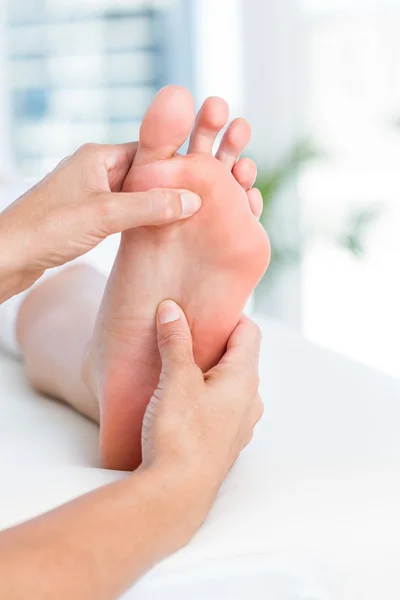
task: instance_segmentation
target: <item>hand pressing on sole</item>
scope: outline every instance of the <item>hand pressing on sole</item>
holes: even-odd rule
[[[215,368],[204,375],[194,362],[190,332],[186,319],[178,306],[170,301],[160,305],[157,315],[157,339],[162,361],[161,379],[146,412],[143,431],[143,466],[134,473],[109,485],[103,486],[54,510],[0,533],[0,597],[9,600],[25,599],[36,600],[50,599],[65,600],[107,600],[119,598],[142,576],[156,564],[189,543],[205,519],[222,483],[241,451],[251,439],[254,427],[262,415],[262,405],[258,392],[258,377],[257,368],[260,340],[258,328],[247,319],[242,319],[229,340],[226,354]]]
[[[145,226],[122,234],[120,247],[98,316],[96,327],[85,367],[85,379],[100,405],[100,449],[104,467],[131,471],[141,462],[140,440],[144,413],[159,376],[161,365],[157,344],[155,315],[158,304],[165,299],[173,299],[181,305],[186,314],[193,338],[195,362],[204,373],[218,363],[225,350],[228,338],[238,323],[245,303],[267,268],[270,257],[270,248],[267,236],[259,221],[262,205],[260,191],[251,189],[257,174],[253,161],[238,158],[249,141],[251,134],[250,126],[242,118],[233,121],[224,135],[216,156],[212,154],[213,143],[228,119],[228,106],[221,98],[208,98],[195,120],[194,102],[190,93],[183,88],[170,86],[160,92],[149,109],[142,124],[138,148],[133,165],[124,183],[123,191],[144,191],[156,187],[189,189],[201,197],[203,207],[191,220],[157,228]],[[188,155],[177,155],[178,150],[191,133]]]
[[[259,394],[258,363],[261,337],[258,327],[249,319],[243,316],[228,341],[226,352],[219,363],[204,375],[194,360],[191,334],[185,315],[179,306],[171,301],[163,301],[157,310],[157,341],[162,363],[159,381],[145,412],[142,434],[143,468],[157,466],[160,472],[167,473],[173,464],[180,473],[178,477],[181,481],[193,480],[190,489],[195,490],[196,500],[190,500],[190,506],[197,506],[197,510],[191,516],[198,519],[194,530],[200,526],[213,502],[221,484],[241,452],[251,441],[255,427],[263,415],[263,404]],[[178,514],[187,513],[187,497],[181,497],[182,508],[177,510]],[[199,489],[207,493],[199,493]]]

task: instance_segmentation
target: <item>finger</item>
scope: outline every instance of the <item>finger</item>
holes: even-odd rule
[[[248,418],[249,428],[245,433],[244,440],[242,446],[243,450],[252,440],[254,435],[254,431],[257,425],[263,417],[264,411],[264,405],[262,400],[259,394],[257,394],[253,401],[248,414]]]
[[[157,334],[158,346],[162,362],[162,369],[165,374],[177,368],[181,369],[185,366],[194,366],[192,336],[186,318],[182,310],[176,303],[171,300],[165,300],[159,306],[157,312]]]
[[[85,156],[92,160],[94,157],[101,158],[101,162],[105,167],[110,191],[117,192],[121,190],[125,179],[133,163],[137,151],[138,143],[134,142],[116,145],[110,145],[90,143],[84,145],[76,153],[79,159]]]
[[[114,145],[107,145],[103,146],[105,152],[107,156],[107,168],[110,170],[117,168],[124,170],[126,176],[135,158],[138,146],[138,142],[131,142],[127,143]]]
[[[242,372],[246,365],[257,371],[261,344],[261,333],[259,327],[252,321],[248,317],[242,316],[236,328],[229,339],[227,345],[227,349],[219,364],[214,368],[223,367],[227,367],[231,368],[235,371]]]
[[[106,161],[110,190],[114,192],[119,192],[122,188],[125,180],[131,168],[135,158],[138,146],[137,142],[136,142],[106,147],[107,155]]]
[[[101,231],[107,235],[121,232],[134,227],[163,225],[188,218],[198,211],[201,205],[201,200],[199,196],[186,190],[176,190],[156,189],[147,192],[125,193],[102,193],[94,195],[100,222]]]
[[[256,398],[253,404],[252,413],[252,421],[253,429],[257,424],[262,418],[264,413],[264,404],[260,395],[261,394],[257,394]]]

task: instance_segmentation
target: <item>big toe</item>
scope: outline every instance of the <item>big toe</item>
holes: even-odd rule
[[[194,100],[192,94],[183,87],[170,85],[160,90],[145,115],[140,129],[139,144],[135,160],[135,165],[146,164],[164,159],[172,158],[186,140],[189,135],[193,125],[195,116]]]

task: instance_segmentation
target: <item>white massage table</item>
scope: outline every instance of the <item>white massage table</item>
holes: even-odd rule
[[[224,597],[233,600],[369,600],[399,600],[400,590],[400,382],[317,347],[281,326],[265,321],[262,360],[262,391],[266,406],[266,413],[253,442],[229,476],[205,525],[189,546],[157,567],[124,597],[128,600],[219,600]],[[0,527],[5,527],[38,514],[87,491],[126,475],[100,470],[97,455],[97,427],[61,404],[35,395],[26,384],[21,366],[4,356],[0,358]]]

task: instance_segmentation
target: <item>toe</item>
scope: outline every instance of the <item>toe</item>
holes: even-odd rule
[[[146,164],[160,160],[170,158],[175,154],[186,140],[193,125],[195,113],[193,96],[188,90],[179,86],[167,86],[160,91],[147,111],[142,123],[140,131],[139,144],[134,164]]]
[[[243,188],[246,191],[250,190],[254,184],[257,176],[257,167],[254,161],[248,158],[242,158],[235,164],[232,170],[233,175],[237,181]]]
[[[214,143],[218,134],[228,121],[229,115],[229,106],[222,98],[216,97],[211,97],[206,99],[197,116],[194,128],[192,133],[188,153],[198,152],[205,153],[212,153]]]
[[[239,118],[233,121],[225,132],[216,156],[220,161],[226,165],[229,170],[232,170],[240,155],[250,141],[252,132],[249,124],[245,119]]]
[[[261,193],[257,188],[253,188],[247,192],[248,199],[249,201],[250,207],[253,213],[258,219],[261,217],[263,209],[263,199]]]

